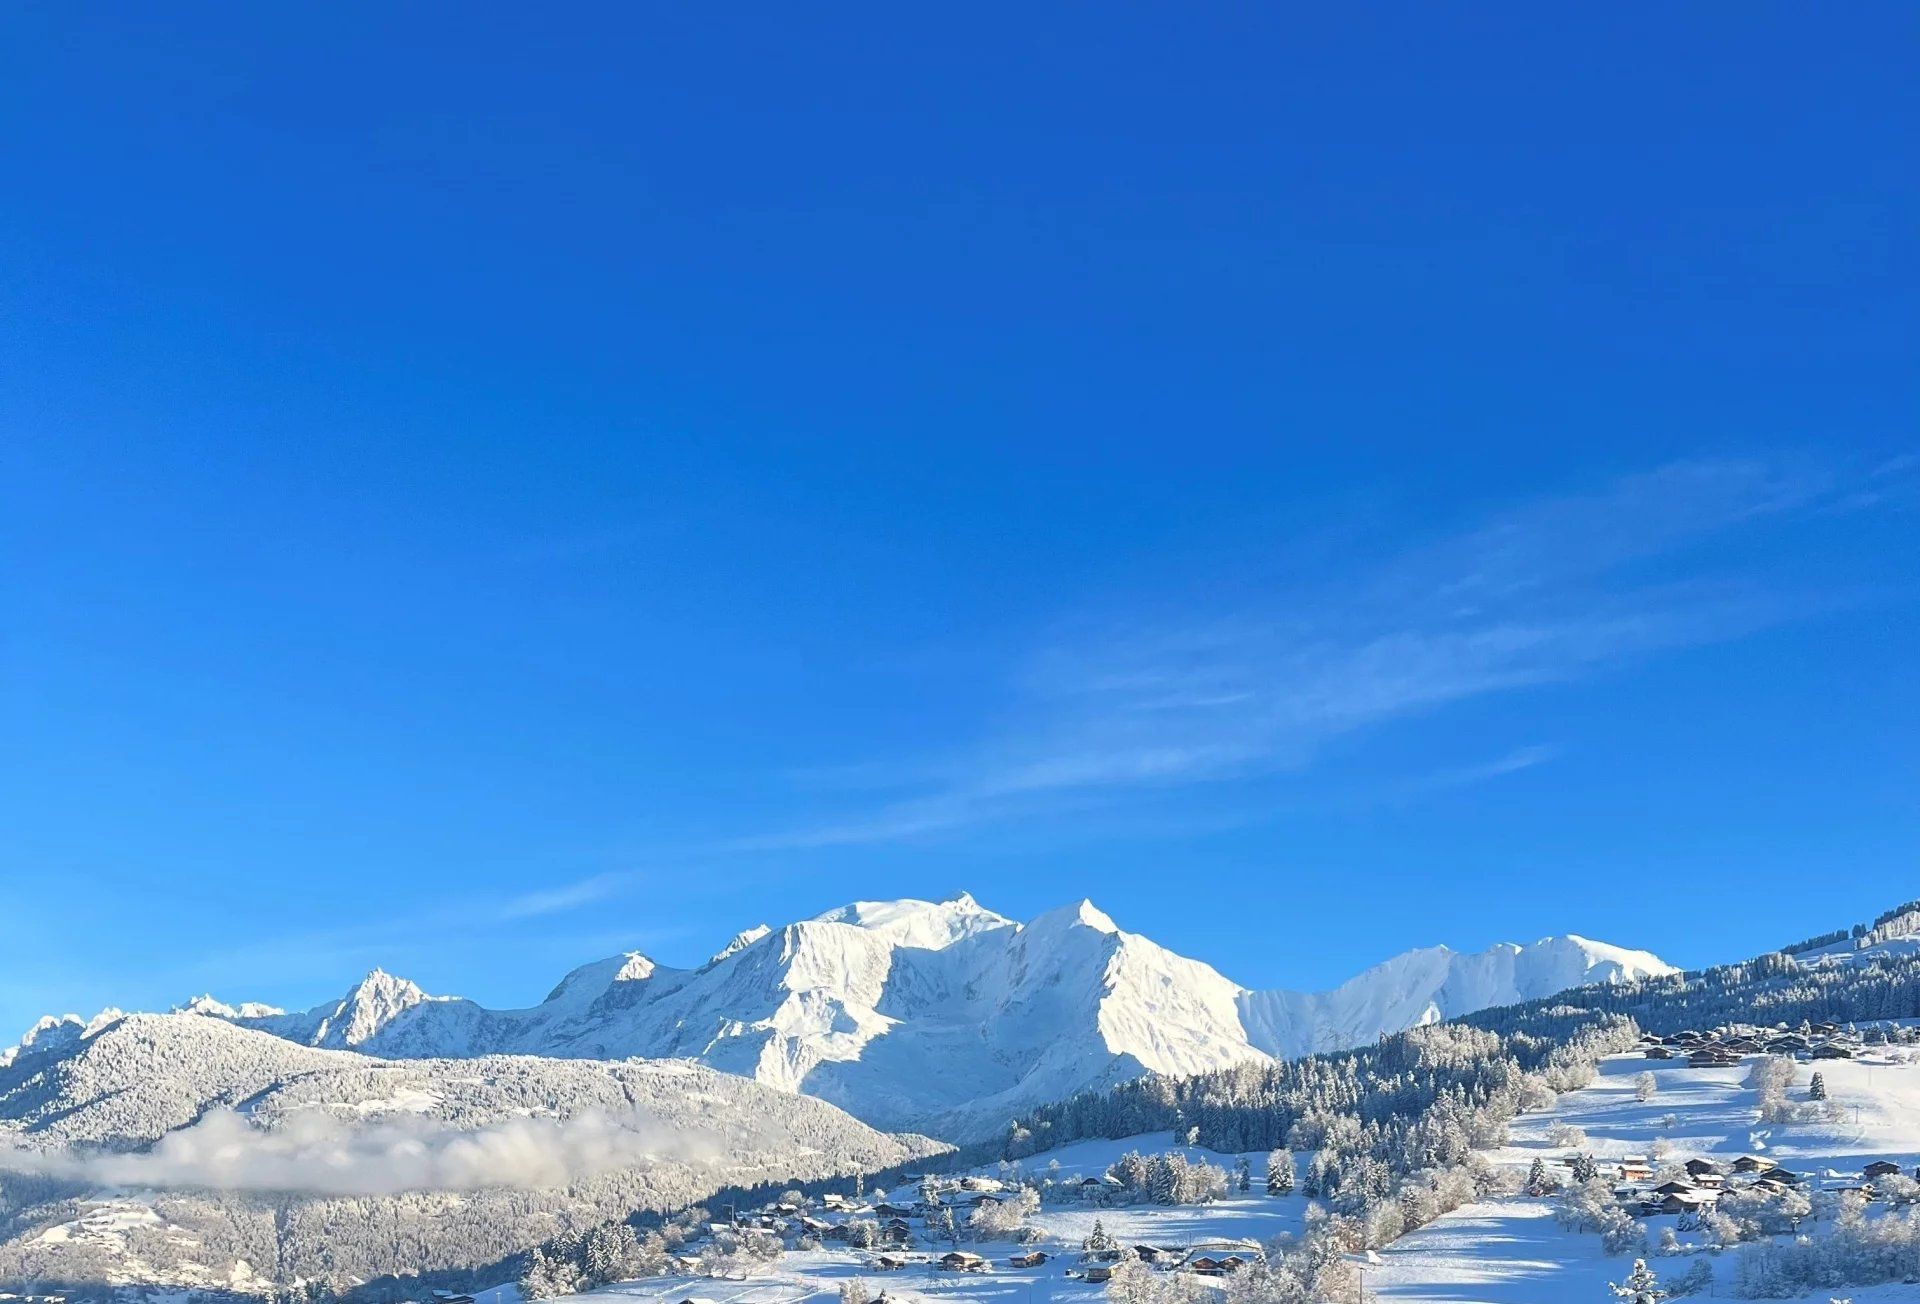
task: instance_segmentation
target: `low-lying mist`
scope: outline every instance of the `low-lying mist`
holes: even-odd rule
[[[517,1118],[466,1131],[423,1119],[353,1124],[319,1112],[301,1111],[265,1127],[225,1109],[168,1134],[144,1152],[112,1152],[72,1148],[33,1150],[0,1142],[0,1172],[46,1175],[108,1186],[156,1189],[181,1188],[336,1195],[386,1195],[409,1191],[564,1187],[606,1172],[655,1162],[699,1163],[721,1157],[721,1147],[712,1136],[667,1127],[640,1114],[618,1118],[589,1113],[567,1118]]]

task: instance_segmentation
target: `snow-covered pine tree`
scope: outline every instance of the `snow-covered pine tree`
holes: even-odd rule
[[[1294,1188],[1296,1178],[1294,1160],[1291,1152],[1283,1146],[1270,1151],[1267,1158],[1266,1177],[1266,1191],[1271,1196],[1283,1196],[1291,1193]]]
[[[1631,1273],[1623,1282],[1609,1287],[1615,1297],[1631,1304],[1659,1304],[1670,1297],[1660,1286],[1657,1277],[1647,1266],[1643,1259],[1635,1259]]]
[[[1817,1071],[1812,1074],[1808,1090],[1808,1099],[1814,1101],[1823,1101],[1828,1099],[1828,1091],[1822,1073]]]
[[[1174,1203],[1176,1177],[1174,1161],[1177,1156],[1184,1167],[1184,1157],[1167,1154],[1153,1156],[1148,1162],[1147,1196],[1152,1203],[1165,1205]]]

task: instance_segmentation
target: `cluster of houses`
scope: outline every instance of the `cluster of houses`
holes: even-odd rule
[[[1787,1056],[1802,1060],[1854,1059],[1862,1049],[1862,1037],[1856,1029],[1829,1022],[1804,1024],[1795,1031],[1783,1024],[1770,1029],[1737,1024],[1709,1031],[1688,1030],[1664,1036],[1649,1034],[1642,1037],[1640,1049],[1645,1058],[1660,1060],[1685,1059],[1690,1067],[1724,1067],[1736,1065],[1747,1056],[1762,1054]]]
[[[935,1220],[950,1217],[955,1226],[964,1226],[967,1216],[982,1205],[1001,1203],[1015,1196],[1002,1182],[990,1177],[970,1176],[958,1178],[923,1179],[913,1200],[867,1199],[832,1191],[811,1202],[774,1201],[755,1209],[736,1212],[728,1222],[715,1222],[706,1229],[711,1236],[751,1229],[780,1237],[792,1248],[807,1242],[837,1243],[875,1251],[867,1266],[875,1272],[897,1271],[914,1263],[929,1263],[943,1271],[986,1272],[992,1266],[984,1256],[954,1247],[950,1252],[931,1259],[925,1254],[908,1254],[918,1240],[947,1240],[945,1231],[934,1231]],[[1014,1267],[1033,1267],[1045,1263],[1049,1256],[1040,1250],[1013,1255],[1009,1262]],[[675,1271],[697,1271],[696,1260],[675,1258]]]
[[[1809,1194],[1816,1189],[1838,1193],[1853,1192],[1875,1199],[1874,1180],[1904,1174],[1900,1164],[1881,1159],[1867,1164],[1858,1176],[1830,1173],[1812,1176],[1790,1172],[1766,1157],[1747,1154],[1726,1162],[1697,1156],[1678,1166],[1680,1172],[1655,1185],[1655,1170],[1644,1156],[1626,1156],[1605,1161],[1617,1183],[1613,1193],[1622,1203],[1642,1216],[1700,1214],[1711,1210],[1728,1190],[1747,1190],[1778,1195],[1794,1189]],[[1571,1166],[1579,1161],[1571,1158],[1560,1161]],[[1920,1181],[1920,1168],[1915,1168],[1914,1177]]]
[[[1115,1266],[1129,1256],[1153,1268],[1164,1271],[1181,1271],[1208,1277],[1224,1277],[1251,1263],[1264,1260],[1264,1252],[1256,1240],[1220,1239],[1203,1241],[1187,1247],[1158,1246],[1145,1244],[1088,1252],[1082,1256],[1083,1267],[1079,1274],[1086,1282],[1098,1284],[1110,1280]]]
[[[992,1177],[922,1178],[911,1201],[871,1200],[831,1192],[812,1202],[777,1201],[735,1214],[729,1222],[710,1225],[710,1234],[754,1229],[782,1237],[791,1247],[806,1242],[853,1244],[873,1251],[865,1266],[875,1273],[896,1272],[917,1264],[949,1273],[989,1273],[996,1263],[983,1254],[951,1243],[944,1224],[950,1219],[957,1224],[983,1204],[1013,1199],[1018,1193]],[[1155,1269],[1219,1278],[1265,1256],[1256,1241],[1210,1240],[1183,1247],[1156,1245],[1115,1246],[1081,1253],[1067,1274],[1095,1284],[1107,1281],[1123,1259],[1134,1258]],[[1057,1256],[1051,1251],[1025,1245],[1006,1256],[1005,1267],[1018,1270],[1041,1268]],[[1086,1198],[1098,1201],[1118,1184],[1110,1177],[1090,1177],[1079,1183]],[[674,1261],[675,1271],[694,1271],[696,1263]],[[917,1242],[932,1242],[933,1249],[915,1251]],[[941,1242],[951,1247],[938,1253]]]

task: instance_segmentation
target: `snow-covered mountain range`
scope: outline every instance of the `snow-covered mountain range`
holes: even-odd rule
[[[987,1133],[1030,1106],[1148,1072],[1176,1074],[1360,1045],[1401,1029],[1576,986],[1670,972],[1655,956],[1570,936],[1464,954],[1437,947],[1406,953],[1328,992],[1253,991],[1116,924],[1088,901],[1018,924],[962,894],[946,901],[858,902],[785,927],[748,929],[696,969],[669,969],[634,951],[571,971],[542,1003],[523,1010],[493,1010],[464,999],[429,995],[411,982],[375,970],[344,997],[299,1014],[199,998],[182,1009],[312,1047],[355,1051],[388,1059],[443,1059],[510,1053],[578,1059],[684,1058],[776,1088],[820,1097],[876,1127],[966,1139]],[[76,1019],[43,1022],[31,1036],[43,1045],[78,1038],[85,1027]]]

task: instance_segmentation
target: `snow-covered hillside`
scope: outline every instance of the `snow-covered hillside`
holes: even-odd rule
[[[685,1207],[725,1188],[887,1169],[942,1153],[947,1148],[923,1137],[882,1134],[828,1104],[684,1061],[602,1061],[508,1057],[397,1060],[300,1045],[198,1013],[112,1018],[76,1035],[42,1032],[0,1071],[0,1280],[100,1281],[216,1287],[261,1294],[294,1277],[323,1272],[360,1279],[398,1269],[489,1264],[578,1221]]]
[[[182,1008],[303,1044],[401,1059],[521,1054],[569,1058],[686,1058],[784,1090],[818,1096],[885,1130],[920,1130],[963,1139],[986,1134],[1033,1106],[1149,1072],[1177,1075],[1358,1045],[1412,1026],[1585,984],[1670,972],[1657,957],[1568,936],[1463,955],[1440,946],[1408,953],[1325,993],[1250,990],[1115,923],[1088,901],[1018,924],[962,894],[946,901],[858,902],[782,928],[747,928],[702,966],[673,970],[635,952],[596,961],[568,974],[541,1005],[496,1011],[463,999],[431,996],[413,983],[377,970],[340,999],[298,1014],[200,999]],[[82,1025],[78,1020],[41,1029],[36,1037],[71,1038]]]

